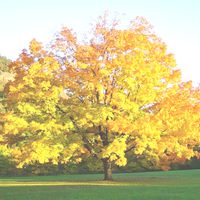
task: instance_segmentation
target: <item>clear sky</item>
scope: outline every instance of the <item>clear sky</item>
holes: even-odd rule
[[[96,20],[97,16],[102,15],[106,9],[112,13],[117,12],[124,15],[123,16],[124,21],[140,16],[146,17],[154,27],[154,29],[158,36],[161,37],[168,46],[169,51],[174,54],[179,68],[181,68],[183,76],[183,80],[193,80],[196,84],[200,83],[200,0],[0,0],[0,54],[12,59],[16,59],[22,49],[27,48],[30,40],[34,38],[44,43],[50,42],[55,32],[59,31],[62,26],[68,26],[74,29],[76,32],[83,33],[88,31],[90,24]]]

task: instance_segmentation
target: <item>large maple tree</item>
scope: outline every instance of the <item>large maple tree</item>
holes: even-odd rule
[[[91,156],[102,161],[104,169],[105,180],[112,180],[112,165],[125,166],[127,161],[127,154],[139,157],[143,156],[166,170],[172,162],[181,162],[194,156],[198,156],[199,136],[200,132],[199,127],[199,88],[194,89],[189,83],[181,83],[180,72],[177,68],[173,55],[167,52],[166,44],[154,33],[150,24],[143,18],[137,18],[130,23],[129,27],[123,29],[115,19],[110,23],[106,16],[99,18],[89,35],[90,37],[81,42],[76,38],[76,34],[68,28],[63,28],[47,48],[42,47],[35,39],[31,42],[29,51],[24,51],[17,60],[10,66],[16,75],[15,80],[7,85],[7,112],[4,117],[5,121],[3,137],[7,144],[13,148],[12,152],[17,162],[22,165],[36,161],[43,163],[51,161],[56,163],[61,162],[80,162],[83,156]]]

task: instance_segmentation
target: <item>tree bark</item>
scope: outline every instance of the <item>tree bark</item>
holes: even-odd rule
[[[113,180],[112,175],[112,166],[110,161],[108,160],[110,159],[104,158],[106,159],[102,159],[104,170],[104,180],[107,180],[112,181]]]

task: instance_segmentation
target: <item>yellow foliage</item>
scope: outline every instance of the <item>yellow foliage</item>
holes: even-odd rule
[[[19,58],[11,64],[11,69],[15,74],[15,80],[7,85],[6,96],[7,113],[3,119],[3,140],[7,141],[8,147],[13,149],[13,155],[21,166],[26,163],[30,163],[37,160],[42,163],[51,160],[54,164],[60,161],[77,163],[81,161],[83,154],[105,159],[120,166],[126,165],[126,159],[127,152],[137,157],[143,156],[148,160],[154,160],[155,164],[167,170],[171,162],[182,162],[197,154],[196,150],[200,143],[200,130],[199,126],[200,116],[200,107],[199,103],[200,95],[199,88],[193,88],[191,82],[181,84],[181,72],[175,68],[177,64],[172,54],[168,53],[166,45],[153,32],[150,24],[143,18],[138,18],[132,21],[129,27],[122,29],[116,26],[116,22],[109,24],[106,18],[100,18],[90,35],[91,37],[86,43],[79,43],[75,35],[71,30],[64,28],[52,43],[50,48],[47,52],[38,41],[32,40],[28,51],[23,51]]]
[[[103,148],[102,154],[102,158],[109,158],[110,161],[114,161],[116,165],[121,166],[127,165],[126,164],[125,152],[126,148],[126,141],[127,137],[125,135],[124,137],[116,138],[114,139],[112,143],[110,143],[108,147],[104,149]]]
[[[22,118],[20,118],[11,114],[8,114],[5,118],[5,119],[7,123],[5,123],[4,128],[4,133],[7,134],[13,134],[15,135],[19,133],[19,131],[24,131],[24,128],[25,130],[28,126],[28,124],[26,120]]]

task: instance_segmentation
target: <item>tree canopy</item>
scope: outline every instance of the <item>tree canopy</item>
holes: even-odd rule
[[[73,31],[65,27],[61,30],[47,47],[33,39],[30,44],[29,50],[24,50],[17,60],[11,64],[11,69],[15,74],[15,80],[9,83],[6,90],[7,102],[7,113],[3,116],[4,122],[3,140],[12,150],[12,154],[20,166],[37,161],[44,163],[50,161],[54,163],[65,162],[81,162],[82,158],[93,157],[102,161],[106,180],[112,179],[112,165],[124,166],[127,162],[127,154],[138,157],[142,157],[167,170],[172,162],[182,162],[198,154],[200,128],[199,123],[200,119],[199,88],[193,88],[190,82],[181,84],[181,73],[176,67],[176,63],[173,55],[168,53],[166,44],[154,33],[150,24],[143,18],[135,18],[127,28],[121,28],[117,20],[109,21],[105,15],[98,19],[89,36],[83,41],[79,41]]]

